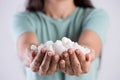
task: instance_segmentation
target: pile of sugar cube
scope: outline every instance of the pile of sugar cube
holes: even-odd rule
[[[80,45],[76,42],[71,41],[69,38],[65,37],[63,37],[62,40],[58,40],[54,43],[53,41],[48,41],[44,44],[40,44],[39,46],[31,45],[31,50],[33,50],[37,52],[38,51],[42,49],[43,48],[47,48],[45,49],[50,50],[54,52],[55,53],[59,54],[63,53],[63,52],[68,50],[70,48],[74,49],[72,50],[80,49],[84,55],[85,54],[86,54],[90,52],[90,49],[86,47]]]

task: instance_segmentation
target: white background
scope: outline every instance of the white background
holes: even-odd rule
[[[10,21],[12,14],[20,9],[22,9],[24,4],[24,0],[0,0],[0,80],[25,80],[25,77],[21,68],[21,66],[18,58],[14,48],[13,45],[13,43],[10,31]],[[120,3],[120,0],[92,0],[94,4],[98,7],[104,8],[106,10],[110,17],[110,25],[104,46],[102,59],[102,63],[99,75],[99,80],[120,80],[120,46],[119,48],[120,42],[120,11],[119,7]]]

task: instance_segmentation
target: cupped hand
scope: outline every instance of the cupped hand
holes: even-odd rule
[[[55,73],[58,69],[58,65],[59,65],[59,69],[63,72],[70,75],[74,75],[79,76],[85,73],[88,73],[90,68],[91,60],[92,60],[91,53],[85,55],[79,50],[78,49],[74,51],[71,49],[70,49],[67,51],[63,52],[60,56],[59,58],[59,55],[54,53],[55,52],[49,51],[48,51],[44,48],[36,54],[34,51],[30,50],[31,49],[26,50],[25,60],[24,61],[26,65],[27,66],[31,68],[33,72],[37,72],[41,75],[50,75]],[[60,63],[59,61],[60,58]]]
[[[39,51],[33,61],[30,66],[33,72],[38,72],[39,75],[50,75],[56,72],[58,68],[58,66],[59,56],[53,52],[51,51],[49,51],[44,48],[42,49],[40,50],[42,51]]]
[[[61,71],[65,73],[70,75],[74,75],[79,76],[85,73],[88,73],[90,68],[91,60],[91,54],[87,54],[85,55],[78,49],[77,48],[74,52],[72,49],[68,49],[68,51],[63,52],[61,55],[61,59],[59,64],[60,68]]]

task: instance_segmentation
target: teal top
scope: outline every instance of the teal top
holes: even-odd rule
[[[63,37],[67,37],[74,41],[77,41],[82,31],[86,30],[90,30],[96,33],[100,38],[102,42],[103,43],[105,35],[108,25],[108,17],[105,11],[101,9],[97,9],[87,8],[86,9],[79,7],[77,7],[74,11],[74,12],[70,14],[67,18],[63,19],[55,19],[50,17],[39,11],[37,12],[32,12],[26,11],[18,13],[15,15],[14,15],[12,24],[13,22],[12,29],[11,27],[13,33],[13,37],[15,42],[16,43],[19,38],[23,33],[28,32],[34,32],[37,36],[40,42],[44,43],[49,40],[55,41],[62,38]],[[52,75],[48,76],[41,76],[36,73],[32,72],[30,68],[25,67],[26,79],[27,80],[97,80],[97,75],[99,64],[99,57],[94,61],[92,62],[90,71],[89,72],[89,73],[81,75],[80,77],[72,76],[70,76],[59,71]]]

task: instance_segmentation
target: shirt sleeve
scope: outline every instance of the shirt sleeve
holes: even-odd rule
[[[29,14],[23,13],[19,13],[15,14],[12,18],[12,23],[11,30],[12,34],[15,44],[16,44],[19,38],[23,33],[28,32],[35,32],[35,28],[32,23],[29,17],[31,17],[27,15]]]
[[[86,15],[88,16],[84,19],[83,24],[82,31],[86,30],[90,30],[93,31],[98,35],[101,40],[102,44],[103,44],[105,37],[109,24],[109,18],[107,14],[104,10],[100,9],[96,9],[92,10],[89,14],[90,15]]]

